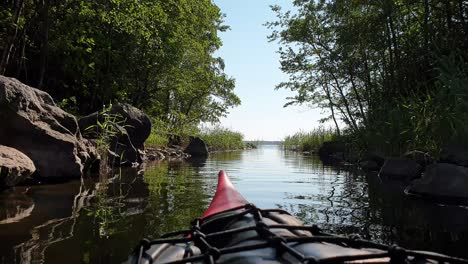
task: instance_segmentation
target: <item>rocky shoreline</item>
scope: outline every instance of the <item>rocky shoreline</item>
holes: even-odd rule
[[[191,155],[185,152],[183,148],[181,147],[176,147],[172,146],[174,147],[168,147],[152,148],[150,147],[145,149],[146,155],[147,160],[152,161],[159,161],[167,159],[186,159],[190,157],[191,157]]]
[[[9,188],[22,183],[65,181],[78,178],[90,172],[96,171],[104,164],[108,166],[138,166],[144,162],[169,158],[185,159],[199,156],[204,157],[208,156],[208,147],[199,137],[190,137],[187,144],[183,147],[173,144],[168,147],[156,148],[145,148],[144,143],[151,132],[151,122],[149,117],[139,109],[127,104],[115,104],[106,109],[78,118],[66,112],[57,106],[50,95],[42,91],[24,84],[13,78],[0,76],[0,190]]]
[[[415,150],[406,153],[399,157],[388,157],[379,153],[371,152],[360,154],[354,152],[347,148],[344,142],[333,141],[324,143],[317,152],[321,159],[326,163],[356,166],[365,171],[371,171],[378,172],[377,175],[382,184],[391,184],[395,182],[399,182],[405,186],[404,193],[408,195],[441,203],[445,203],[468,204],[468,147],[461,144],[449,144],[444,147],[439,158],[434,158],[427,152]]]

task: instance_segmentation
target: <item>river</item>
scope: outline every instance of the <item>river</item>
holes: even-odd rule
[[[255,150],[212,154],[207,160],[177,161],[165,161],[146,164],[145,169],[125,168],[108,177],[89,178],[60,184],[47,184],[28,187],[21,186],[0,193],[0,263],[121,263],[142,237],[155,238],[164,233],[188,227],[190,220],[199,216],[208,205],[216,187],[217,172],[222,169],[228,172],[233,182],[244,197],[261,208],[282,208],[292,213],[308,224],[315,224],[329,232],[344,234],[359,234],[364,238],[390,244],[397,243],[404,247],[431,250],[468,258],[468,208],[449,205],[440,205],[405,196],[401,184],[394,182],[381,182],[375,173],[365,173],[348,168],[324,165],[316,156],[284,151],[274,145],[264,145]]]

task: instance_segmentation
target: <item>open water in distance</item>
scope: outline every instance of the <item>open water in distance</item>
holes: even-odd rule
[[[166,232],[187,228],[191,219],[198,217],[207,207],[214,193],[217,181],[217,172],[222,169],[227,171],[235,185],[246,199],[263,208],[279,207],[288,210],[308,224],[316,223],[326,231],[343,234],[359,234],[365,238],[387,243],[397,243],[404,247],[433,250],[457,256],[468,257],[468,207],[440,205],[403,196],[401,184],[388,182],[382,183],[375,174],[367,174],[324,165],[317,157],[282,151],[278,146],[266,145],[254,150],[214,154],[206,161],[166,161],[147,164],[144,171],[129,168],[121,171],[120,177],[78,180],[62,184],[20,187],[0,193],[0,263],[121,263],[142,237],[156,238]]]

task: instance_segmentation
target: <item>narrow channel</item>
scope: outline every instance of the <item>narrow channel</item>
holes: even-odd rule
[[[216,186],[218,170],[226,170],[235,185],[245,198],[262,208],[283,208],[296,215],[307,224],[315,224],[327,231],[346,235],[359,234],[364,238],[411,248],[436,251],[462,257],[468,257],[466,250],[468,243],[468,207],[440,205],[405,196],[401,185],[394,182],[382,182],[376,174],[368,174],[346,166],[341,167],[324,165],[317,156],[285,151],[279,145],[261,145],[258,149],[214,154],[205,160],[182,161],[178,160],[149,163],[143,168],[128,168],[116,172],[115,177],[108,179],[92,178],[60,184],[25,187],[18,186],[0,194],[0,235],[2,247],[0,247],[0,263],[97,263],[122,262],[142,236],[154,238],[166,232],[186,228],[192,219],[200,215],[208,205]]]

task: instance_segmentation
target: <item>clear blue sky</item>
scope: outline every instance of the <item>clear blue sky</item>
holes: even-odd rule
[[[230,114],[221,120],[222,126],[242,132],[247,140],[281,140],[287,135],[292,134],[300,130],[308,131],[319,125],[317,121],[322,117],[320,109],[311,109],[305,106],[301,107],[291,107],[283,108],[287,97],[292,95],[291,91],[281,90],[274,90],[275,86],[282,81],[287,80],[287,76],[280,71],[279,56],[276,52],[278,48],[277,43],[268,42],[267,37],[271,32],[263,24],[267,21],[273,21],[276,17],[268,5],[277,4],[285,8],[291,8],[293,2],[286,0],[280,1],[276,0],[213,0],[226,15],[225,24],[232,28],[228,31],[220,34],[223,44],[217,55],[223,58],[226,64],[225,72],[236,79],[236,93],[242,100],[241,106],[230,110]]]

